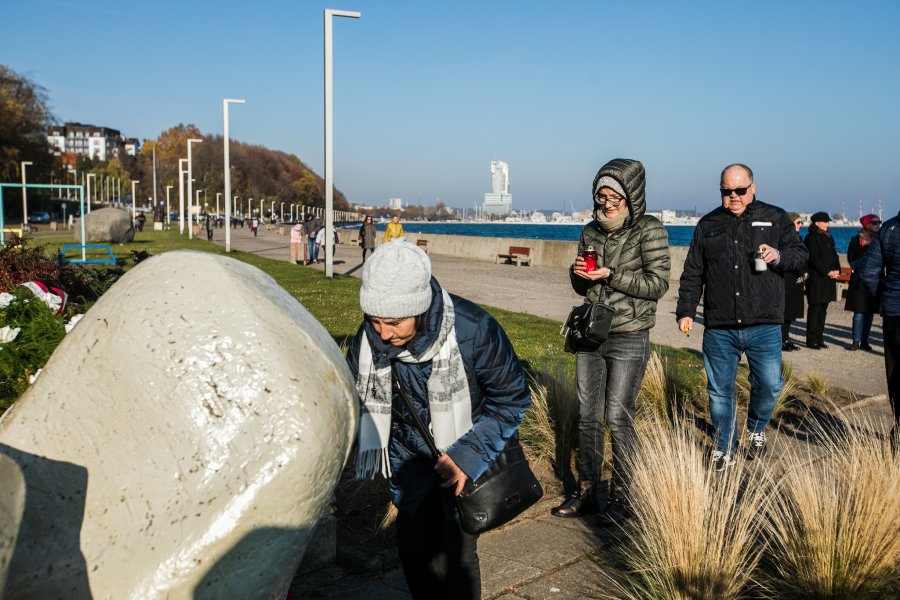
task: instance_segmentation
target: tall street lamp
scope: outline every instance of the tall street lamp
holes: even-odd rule
[[[133,221],[133,225],[136,221],[136,187],[139,182],[138,180],[132,180],[132,193]]]
[[[180,234],[183,235],[185,226],[185,214],[184,191],[184,175],[186,174],[186,170],[183,165],[188,162],[186,158],[184,159],[179,159],[179,220]]]
[[[171,227],[171,220],[170,216],[171,212],[170,203],[170,191],[174,186],[170,185],[166,185],[166,224]]]
[[[216,219],[218,219],[220,206],[220,198],[222,195],[222,193],[218,192],[216,194]]]
[[[270,220],[273,219],[275,214],[274,211],[275,206],[276,202],[272,200],[271,205],[271,215]]]
[[[325,81],[325,191],[326,198],[325,215],[325,273],[326,277],[333,277],[332,241],[334,237],[333,214],[333,94],[332,23],[332,16],[352,18],[361,18],[360,12],[325,9],[324,14],[324,37],[325,55],[324,59]]]
[[[231,240],[230,227],[232,203],[231,194],[230,150],[229,137],[229,118],[228,107],[229,103],[242,104],[246,101],[242,99],[223,99],[224,131],[224,174],[225,180],[224,184],[225,200],[225,222],[226,226],[225,239],[225,247],[226,253],[231,252]]]
[[[236,206],[236,211],[240,212],[240,204],[239,202],[241,197],[239,196],[235,196],[233,197],[234,203],[235,208]],[[242,219],[243,218],[244,214],[241,214]]]
[[[191,208],[190,204],[193,196],[192,187],[192,149],[191,145],[194,143],[200,143],[204,140],[197,138],[191,138],[187,140],[187,151],[188,155],[187,160],[188,167],[187,172],[187,195],[189,219],[189,225],[188,229],[189,235],[189,239],[192,239],[192,221]]]
[[[284,219],[284,202],[281,202],[280,207],[280,219],[283,223]]]
[[[90,215],[91,209],[91,204],[92,200],[91,191],[91,178],[95,178],[96,174],[92,173],[88,173],[86,176],[87,194],[86,213]]]
[[[194,225],[193,216],[193,212],[192,197],[189,193],[187,198],[188,202],[187,212],[188,224],[188,231],[189,239],[192,239],[193,225]],[[188,181],[188,188],[189,192],[192,188],[192,184],[197,180],[189,178]],[[199,214],[199,208],[198,211]]]
[[[252,219],[253,215],[252,210],[252,197],[251,197],[249,198],[248,199],[248,211],[247,211],[250,218]]]
[[[32,161],[21,161],[21,169],[22,189],[23,205],[22,226],[24,231],[28,223],[27,200],[26,175],[26,166],[33,165]]]

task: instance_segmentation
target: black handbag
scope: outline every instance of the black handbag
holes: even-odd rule
[[[509,440],[506,446],[484,474],[474,483],[468,478],[463,490],[455,499],[462,529],[470,535],[477,535],[507,523],[539,500],[543,495],[543,489],[530,467],[516,433]],[[395,386],[436,461],[442,454],[436,446],[432,435],[421,420],[396,377]]]
[[[565,351],[570,353],[595,350],[607,340],[615,312],[614,308],[607,303],[611,292],[609,284],[603,286],[603,299],[597,302],[587,303],[573,307],[560,333],[565,336]],[[617,266],[620,255],[630,234],[629,229],[616,250],[613,258],[609,266],[612,270]]]

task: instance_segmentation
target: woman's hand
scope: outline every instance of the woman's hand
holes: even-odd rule
[[[832,279],[836,279],[840,274],[840,270],[832,270],[827,273],[827,276]]]
[[[454,492],[454,496],[458,496],[462,491],[466,481],[467,477],[448,455],[444,454],[438,458],[435,469],[444,481],[440,486],[444,488],[450,488],[455,487]]]
[[[604,280],[608,279],[611,273],[609,268],[605,267],[602,267],[593,271],[586,271],[585,268],[586,264],[583,257],[579,255],[576,258],[573,271],[575,275],[592,281]]]

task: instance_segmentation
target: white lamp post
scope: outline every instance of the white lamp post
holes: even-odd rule
[[[325,82],[325,192],[326,199],[325,214],[325,277],[333,277],[333,270],[332,242],[334,238],[333,215],[333,86],[332,31],[332,17],[360,18],[362,13],[358,12],[325,9],[324,14],[324,38],[325,54],[324,58]]]
[[[192,239],[192,225],[191,214],[192,210],[190,205],[192,197],[192,158],[191,143],[200,143],[204,140],[196,138],[191,138],[187,140],[187,149],[188,153],[187,162],[188,166],[187,173],[187,196],[188,202],[189,224],[188,230],[189,234],[189,239]]]
[[[242,213],[242,211],[240,211],[240,205],[239,201],[241,197],[239,196],[234,196],[233,199],[236,210],[237,211]],[[241,214],[242,219],[243,218],[243,214]]]
[[[185,221],[184,185],[184,175],[186,174],[186,170],[184,167],[184,163],[188,163],[186,158],[184,159],[179,159],[179,214],[180,234],[184,235]]]
[[[30,161],[21,161],[22,194],[23,200],[23,209],[22,224],[23,230],[27,225],[28,221],[27,214],[28,216],[27,207],[27,197],[26,178],[26,166],[34,164]]]
[[[222,195],[222,193],[218,192],[216,194],[216,219],[218,219],[220,206],[220,198]]]
[[[171,211],[170,206],[170,191],[174,186],[170,185],[166,185],[166,224],[171,227],[171,222],[170,215]]]
[[[273,219],[275,214],[274,211],[275,206],[276,202],[272,200],[271,205],[271,219]]]
[[[284,219],[284,202],[281,202],[280,207],[280,219],[283,223]]]
[[[225,237],[225,247],[226,253],[231,252],[231,240],[230,227],[232,205],[231,192],[231,184],[229,130],[229,118],[228,105],[231,103],[242,104],[246,101],[242,99],[223,99],[224,131],[224,173],[225,181],[224,185],[225,189],[225,224],[226,228]]]
[[[91,209],[91,203],[92,199],[91,192],[91,178],[95,178],[97,176],[93,173],[88,173],[86,176],[87,194],[86,213],[90,215]]]
[[[133,225],[136,221],[136,185],[140,182],[137,180],[132,180],[132,193],[133,221]]]
[[[247,211],[250,218],[252,219],[253,215],[252,210],[252,197],[251,197],[249,198],[248,199],[248,211]]]
[[[188,187],[189,193],[187,199],[187,208],[188,230],[189,239],[192,239],[193,225],[194,224],[193,217],[193,212],[192,197],[190,191],[192,188],[192,184],[197,180],[189,178],[188,181]]]

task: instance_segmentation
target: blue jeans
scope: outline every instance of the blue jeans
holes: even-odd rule
[[[614,334],[595,351],[576,353],[576,386],[579,403],[579,448],[576,465],[579,480],[583,482],[596,482],[600,479],[604,453],[604,422],[610,429],[613,454],[613,485],[626,486],[629,480],[629,462],[633,455],[636,439],[634,424],[635,403],[649,355],[649,329],[630,333]]]
[[[874,314],[870,313],[861,313],[857,312],[853,314],[852,331],[852,340],[854,341],[868,343],[873,320]]]
[[[708,379],[707,389],[710,399],[710,411],[717,438],[716,449],[730,455],[736,449],[738,438],[734,390],[734,383],[741,354],[746,354],[750,370],[750,397],[747,420],[747,431],[754,433],[764,432],[783,386],[781,370],[781,327],[777,323],[739,328],[707,328],[704,333],[703,344],[704,364]]]
[[[318,245],[315,240],[314,236],[310,236],[307,241],[308,253],[308,260],[313,261],[318,261]]]

